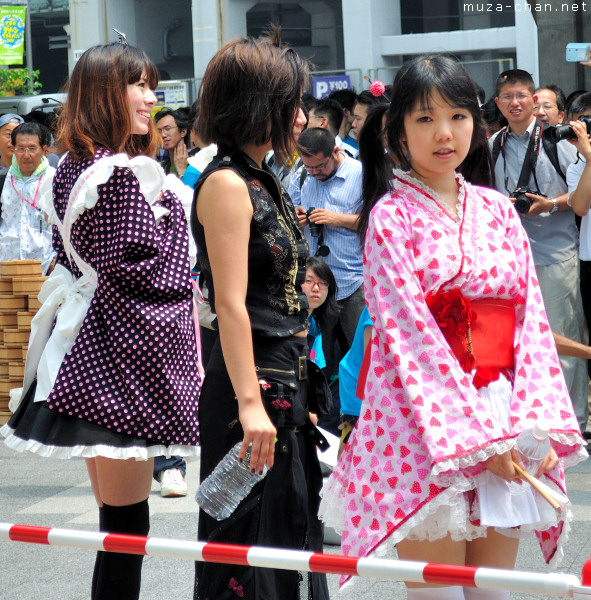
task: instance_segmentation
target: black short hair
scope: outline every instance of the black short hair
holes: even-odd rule
[[[340,103],[337,101],[328,97],[326,97],[318,101],[319,102],[313,107],[312,107],[316,115],[324,117],[328,119],[329,127],[334,134],[338,134],[343,118],[343,109]]]
[[[535,85],[532,77],[530,73],[521,69],[511,69],[500,73],[496,81],[495,94],[498,98],[501,88],[505,85],[523,84],[527,86],[531,94],[533,94],[535,90]]]
[[[308,128],[300,134],[297,143],[297,150],[301,157],[313,157],[320,153],[326,157],[331,155],[335,146],[335,136],[329,130],[322,128]]]
[[[189,128],[190,124],[189,116],[190,110],[188,107],[182,107],[177,109],[173,109],[165,107],[159,111],[154,115],[154,119],[155,123],[159,122],[163,118],[167,116],[172,116],[179,130],[183,130]]]
[[[374,96],[369,90],[364,90],[358,95],[356,100],[356,104],[361,104],[366,106],[369,108],[381,104],[388,104],[389,100],[385,93],[379,96]]]
[[[591,114],[591,92],[587,92],[580,95],[574,99],[569,109],[569,118],[576,114],[582,115],[583,114]]]
[[[357,98],[357,94],[354,88],[347,88],[349,89],[337,90],[330,93],[327,97],[336,100],[343,108],[348,110],[352,112]]]
[[[51,143],[51,134],[48,128],[39,123],[33,121],[23,123],[16,127],[11,133],[11,141],[13,146],[16,145],[16,139],[17,135],[33,135],[38,136],[40,147],[49,146]]]
[[[177,109],[173,109],[166,107],[158,111],[154,116],[154,122],[157,123],[163,118],[167,116],[172,116],[179,131],[179,132],[185,130],[184,141],[188,145],[190,137],[190,131],[192,123],[190,118],[191,108],[189,107],[181,107]]]
[[[535,93],[543,89],[547,89],[555,93],[556,98],[556,102],[559,112],[563,112],[565,110],[566,102],[566,97],[563,90],[558,86],[554,84],[547,85],[541,86],[535,90]]]

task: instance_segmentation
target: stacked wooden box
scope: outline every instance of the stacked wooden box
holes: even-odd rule
[[[10,389],[21,387],[24,373],[24,362],[26,358],[32,318],[40,306],[37,296],[42,285],[46,278],[42,276],[41,261],[34,260],[0,262],[0,423],[6,422],[11,414],[8,407]]]

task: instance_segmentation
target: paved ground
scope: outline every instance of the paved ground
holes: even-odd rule
[[[96,530],[97,513],[83,461],[59,461],[21,455],[13,452],[0,443],[0,471],[2,478],[0,489],[0,522],[25,524],[86,530]],[[90,551],[0,541],[0,600],[85,600],[89,598],[89,586],[95,554]],[[561,570],[580,576],[582,566],[591,556],[591,459],[568,472],[569,495],[573,504],[574,523],[572,535]],[[158,485],[154,485],[150,499],[152,518],[151,536],[193,540],[196,536],[197,514],[194,498],[198,475],[198,464],[192,463],[188,470],[189,493],[186,498],[164,499],[160,497]],[[192,600],[194,563],[157,557],[145,557],[141,600]],[[362,600],[374,600],[378,598],[401,599],[405,597],[403,584],[365,579],[360,581],[347,596]],[[517,568],[521,570],[544,571],[541,555],[534,539],[522,543]],[[331,596],[338,597],[337,576],[329,576]],[[517,600],[533,599],[541,596],[516,595]],[[335,553],[339,548],[327,546],[325,551]]]

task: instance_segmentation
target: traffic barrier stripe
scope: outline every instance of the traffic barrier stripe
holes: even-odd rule
[[[248,553],[249,547],[235,546],[237,545],[206,543],[202,551],[203,561],[208,562],[212,562],[228,564],[232,564],[248,566]]]
[[[353,575],[354,576],[358,575],[357,566],[359,559],[356,557],[348,557],[337,555],[331,555],[319,553],[316,553],[311,556],[309,564],[310,568],[310,571],[315,572]]]
[[[11,541],[28,542],[30,543],[45,544],[49,545],[48,536],[51,528],[43,527],[37,527],[33,528],[23,525],[15,525],[10,528],[9,535]]]
[[[0,523],[0,541],[9,541],[73,547],[93,550],[155,556],[164,556],[195,561],[217,562],[271,568],[351,575],[397,581],[450,585],[516,592],[540,594],[548,596],[591,600],[591,559],[584,565],[582,585],[575,575],[560,573],[533,573],[478,567],[424,563],[398,560],[389,560],[370,557],[359,558],[274,548],[255,547],[153,538],[132,535],[75,531],[53,528]]]
[[[444,565],[431,564],[427,564],[423,571],[423,578],[426,583],[448,585],[459,585],[467,587],[476,587],[475,576],[477,569],[476,567],[464,566],[457,565],[452,567],[451,569]]]
[[[124,534],[112,534],[110,533],[105,535],[103,542],[103,546],[105,551],[109,552],[126,553],[138,555],[146,555],[146,546],[147,538],[138,536],[132,536]]]

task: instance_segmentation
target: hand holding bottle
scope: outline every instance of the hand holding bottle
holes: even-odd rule
[[[234,512],[240,503],[250,492],[253,487],[266,476],[267,470],[265,466],[261,473],[253,473],[248,465],[251,449],[247,447],[245,457],[239,459],[239,454],[243,449],[243,443],[238,441],[218,464],[213,471],[201,484],[197,491],[196,500],[201,509],[217,520],[223,520],[229,518]]]
[[[269,418],[261,400],[246,402],[239,404],[239,419],[244,432],[244,436],[238,457],[241,460],[245,458],[248,449],[250,446],[249,461],[250,470],[260,474],[266,466],[269,470],[273,466],[274,460],[275,442],[277,431]]]

